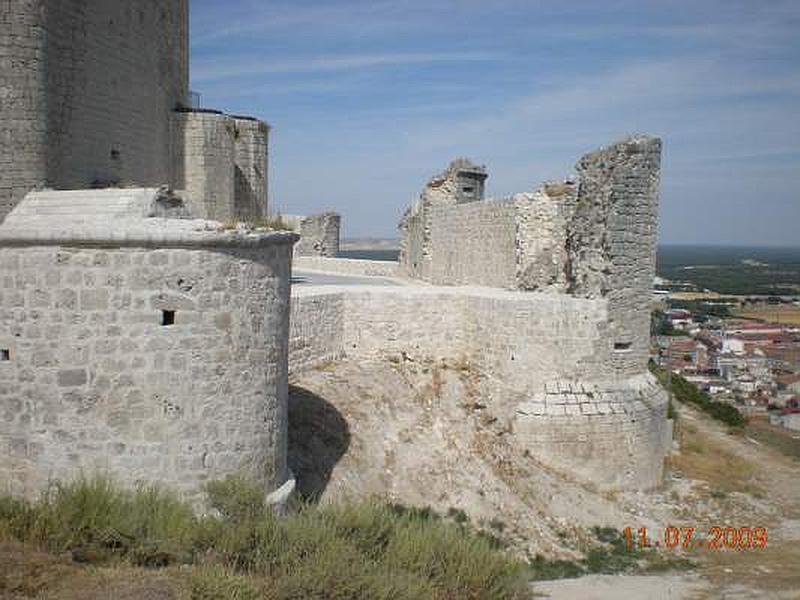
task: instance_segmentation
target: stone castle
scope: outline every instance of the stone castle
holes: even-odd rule
[[[430,181],[402,218],[400,264],[330,259],[297,259],[296,264],[305,268],[396,277],[417,283],[394,287],[361,285],[304,287],[292,297],[290,367],[294,372],[342,356],[366,358],[405,354],[463,359],[503,384],[486,402],[493,414],[506,415],[515,439],[533,459],[566,475],[605,489],[640,489],[659,485],[672,430],[666,416],[667,396],[648,372],[651,291],[654,278],[661,143],[657,138],[632,137],[582,157],[575,180],[545,183],[539,190],[498,200],[482,199],[486,170],[460,158]]]
[[[271,501],[282,503],[295,485],[287,464],[288,375],[346,356],[358,359],[410,354],[464,359],[503,384],[488,402],[510,419],[515,440],[539,463],[604,489],[645,488],[658,485],[670,434],[665,395],[647,372],[650,289],[654,273],[660,142],[649,137],[633,137],[581,158],[575,180],[545,184],[537,191],[499,200],[484,200],[485,169],[460,158],[430,182],[402,219],[401,261],[395,264],[337,259],[339,218],[333,214],[289,220],[297,233],[269,231],[256,226],[267,214],[267,125],[260,121],[192,107],[188,99],[188,0],[93,2],[73,0],[10,0],[2,5],[0,48],[4,78],[0,124],[0,281],[0,478],[14,494],[34,494],[52,480],[99,469],[128,485],[147,480],[167,484],[195,499],[203,482],[238,472],[262,484]],[[292,264],[306,269],[361,275],[357,284],[291,286]],[[374,275],[391,276],[397,286],[364,284],[362,278]]]

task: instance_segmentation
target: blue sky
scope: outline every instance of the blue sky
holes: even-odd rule
[[[488,193],[495,196],[534,189],[541,181],[569,176],[579,155],[633,132],[659,135],[665,142],[661,198],[660,241],[667,243],[739,243],[800,245],[800,0],[707,0],[657,2],[644,0],[344,1],[191,0],[192,89],[201,93],[204,106],[257,116],[271,123],[270,203],[284,214],[309,214],[332,208],[342,214],[345,237],[395,237],[398,217],[428,179],[456,156],[466,156],[489,167]]]

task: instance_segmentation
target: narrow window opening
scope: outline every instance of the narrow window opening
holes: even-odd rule
[[[120,152],[118,149],[114,148],[110,150],[110,156],[112,160],[119,160],[120,158]]]
[[[172,326],[175,322],[175,311],[171,310],[162,310],[162,314],[161,323],[162,326]]]
[[[617,351],[622,351],[629,350],[631,347],[631,342],[616,342],[614,345],[614,350]]]
[[[464,193],[472,193],[476,190],[472,187],[464,187],[463,190]]]
[[[10,361],[10,350],[8,349],[0,349],[0,362],[6,362]]]

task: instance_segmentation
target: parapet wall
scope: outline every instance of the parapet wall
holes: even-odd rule
[[[509,416],[516,439],[537,461],[607,489],[655,487],[659,482],[670,436],[666,413],[666,395],[646,372],[618,378],[608,366],[614,361],[613,343],[605,334],[609,308],[605,299],[582,299],[561,295],[495,290],[487,288],[346,286],[297,289],[292,293],[290,371],[296,373],[339,357],[372,358],[406,355],[412,358],[444,358],[468,361],[501,385],[503,392],[481,400],[493,413]]]
[[[356,276],[371,276],[397,278],[401,276],[400,267],[398,261],[388,261],[342,258],[334,258],[311,256],[296,256],[293,261],[294,268],[296,269]]]
[[[170,133],[172,111],[186,100],[188,85],[188,0],[92,2],[80,0],[6,0],[0,9],[0,56],[3,60],[4,92],[0,132],[0,220],[34,187],[70,189],[119,185],[158,186],[178,184],[173,168],[174,147]]]
[[[446,285],[480,285],[503,288],[516,288],[516,266],[515,261],[516,247],[515,207],[513,201],[495,201],[473,202],[449,206],[445,205],[432,206],[430,210],[430,241],[431,255],[436,258],[430,262],[428,281]]]

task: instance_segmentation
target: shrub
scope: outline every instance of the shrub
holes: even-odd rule
[[[208,484],[206,490],[214,515],[196,517],[189,506],[157,487],[145,487],[132,491],[123,490],[101,477],[64,484],[53,484],[37,503],[0,497],[0,534],[37,545],[54,552],[71,551],[74,558],[91,564],[118,561],[159,568],[179,561],[189,565],[187,581],[193,599],[221,598],[230,600],[325,598],[415,600],[420,599],[513,599],[529,597],[524,565],[498,549],[496,544],[465,524],[442,518],[433,511],[371,502],[342,506],[300,506],[297,512],[279,520],[264,505],[263,490],[237,477]]]
[[[221,480],[212,481],[205,485],[205,490],[210,506],[218,512],[224,519],[235,522],[241,522],[250,519],[263,517],[265,513],[265,493],[262,487],[245,480],[239,476],[233,475]]]
[[[675,399],[683,403],[691,403],[714,418],[733,427],[741,427],[745,425],[746,421],[740,411],[730,404],[714,400],[706,393],[684,378],[677,374],[670,374],[664,369],[651,362],[650,369],[665,388],[673,395]]]

